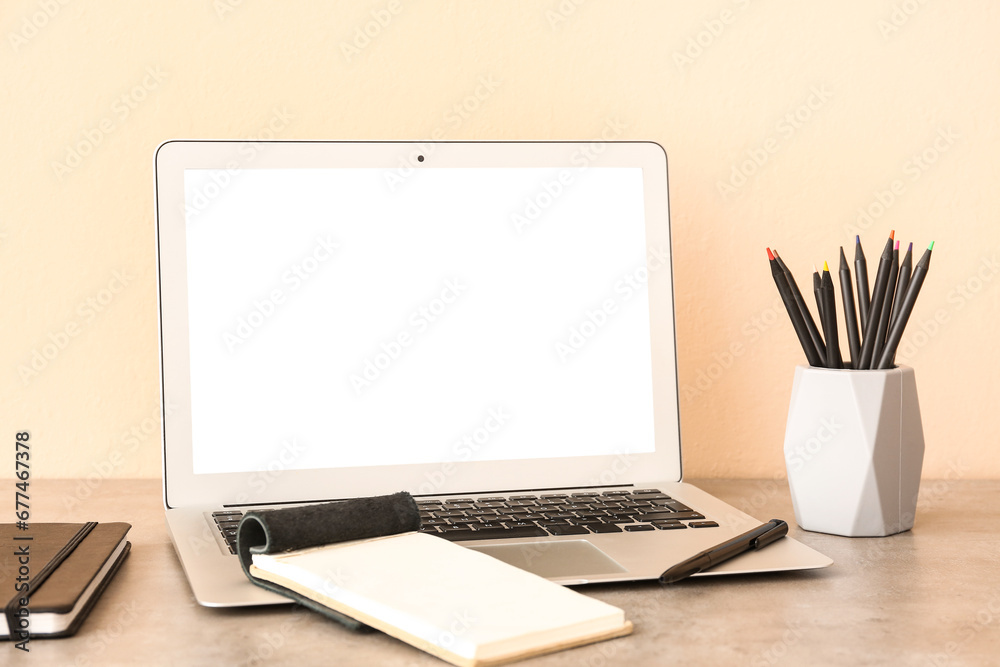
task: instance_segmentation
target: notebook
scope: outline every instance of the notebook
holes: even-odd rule
[[[9,639],[20,647],[26,647],[32,638],[69,636],[77,631],[129,553],[130,545],[126,538],[130,525],[126,523],[30,523],[27,528],[13,524],[0,524],[0,590],[4,591],[4,613],[0,615],[0,639]]]
[[[682,481],[666,153],[649,142],[292,142],[166,141],[155,157],[165,505],[168,530],[197,601],[213,607],[283,602],[247,583],[226,541],[224,523],[247,509],[379,495],[404,490],[418,496],[428,531],[563,584],[656,579],[668,566],[762,523]],[[787,537],[769,548],[737,558],[705,574],[824,567],[832,561]],[[563,518],[567,529],[540,525]]]
[[[421,523],[417,505],[408,493],[252,512],[239,525],[238,554],[245,573],[254,584],[279,593],[352,629],[375,628],[456,665],[495,665],[629,634],[633,628],[622,610],[481,553],[417,531]]]

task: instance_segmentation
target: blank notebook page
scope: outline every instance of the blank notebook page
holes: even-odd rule
[[[348,542],[281,554],[253,555],[252,575],[284,585],[436,655],[455,654],[470,660],[487,660],[611,632],[626,625],[622,610],[553,583],[478,552],[427,534],[409,533],[362,541]],[[532,544],[525,549],[545,549],[545,544]]]

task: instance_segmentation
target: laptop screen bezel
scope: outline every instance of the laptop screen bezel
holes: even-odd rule
[[[165,507],[272,504],[356,497],[406,490],[416,494],[427,489],[426,479],[444,480],[434,485],[434,494],[493,492],[678,481],[682,480],[673,285],[666,153],[654,142],[340,142],[292,141],[271,142],[175,140],[160,144],[154,157],[162,422],[163,482]],[[286,470],[260,484],[261,473],[194,474],[191,429],[191,388],[186,297],[187,293],[184,174],[186,169],[223,169],[235,177],[243,169],[325,168],[391,168],[404,177],[410,170],[465,167],[516,167],[577,168],[582,166],[642,168],[647,250],[655,250],[656,266],[647,266],[651,329],[655,449],[652,453],[542,459],[523,461],[478,461],[336,469]]]

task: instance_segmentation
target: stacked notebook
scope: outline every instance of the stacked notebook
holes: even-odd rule
[[[238,552],[245,572],[252,582],[287,596],[354,629],[375,628],[453,664],[466,666],[495,665],[627,634],[633,629],[622,610],[442,538],[418,532],[420,520],[416,504],[408,493],[271,511],[248,512],[238,530]]]
[[[130,523],[33,523],[21,530],[14,524],[0,524],[0,586],[5,604],[4,613],[0,618],[0,638],[21,641],[30,638],[67,636],[75,633],[128,554],[131,545],[126,539]]]

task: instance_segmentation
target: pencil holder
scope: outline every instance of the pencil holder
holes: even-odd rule
[[[784,444],[784,452],[796,522],[805,530],[848,536],[886,536],[912,529],[914,521],[924,449],[924,442],[913,368],[905,367],[883,370],[837,370],[798,365],[795,372]]]

